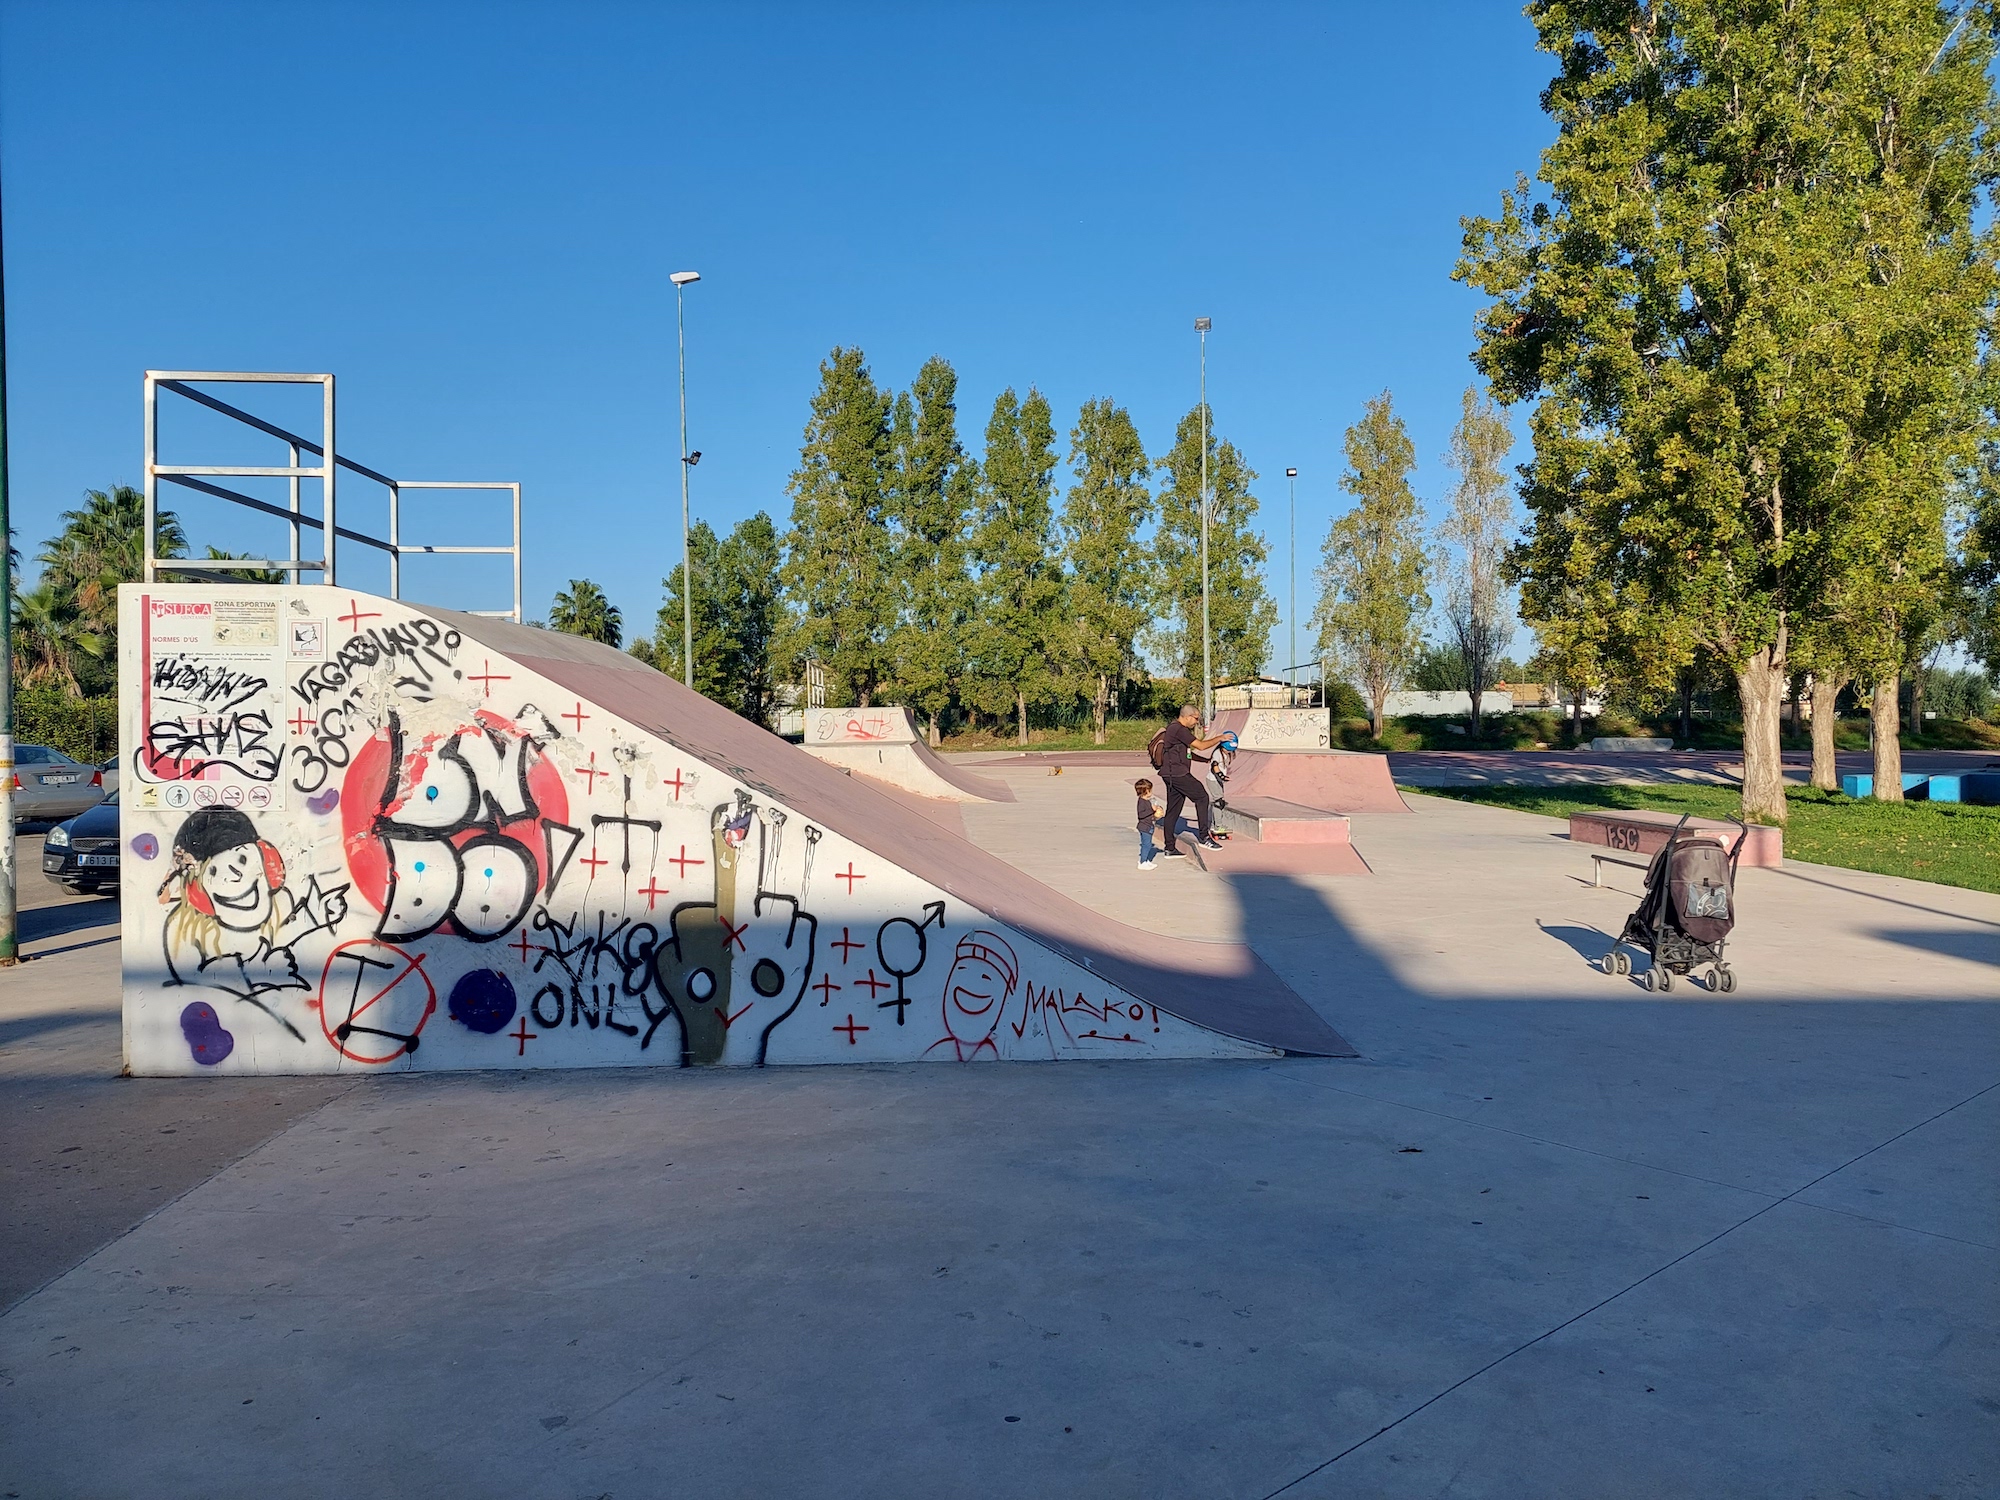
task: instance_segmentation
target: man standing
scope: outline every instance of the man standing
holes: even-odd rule
[[[1166,832],[1164,854],[1170,857],[1186,857],[1178,847],[1179,819],[1185,802],[1192,802],[1196,810],[1198,845],[1216,850],[1222,846],[1211,835],[1211,804],[1209,795],[1193,773],[1190,764],[1190,752],[1208,751],[1222,742],[1224,735],[1198,738],[1199,713],[1195,704],[1182,705],[1177,719],[1163,730],[1161,773],[1167,788],[1165,815]]]

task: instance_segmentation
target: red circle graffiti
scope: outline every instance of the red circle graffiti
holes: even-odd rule
[[[334,947],[321,974],[318,1008],[323,1031],[329,1043],[348,1060],[378,1066],[417,1050],[420,1034],[436,1007],[435,987],[423,967],[424,956],[374,939],[355,939]]]
[[[392,771],[387,730],[381,730],[357,749],[342,781],[339,810],[345,855],[355,894],[381,912],[388,890],[388,856],[374,829]],[[531,741],[524,753],[528,790],[538,815],[501,822],[498,831],[520,841],[535,862],[538,889],[547,887],[547,853],[539,822],[568,823],[567,793],[559,768]],[[501,716],[482,711],[475,714],[475,724],[461,726],[457,733],[486,729],[511,737],[523,737],[522,729]],[[405,732],[404,757],[433,754],[453,733],[437,733],[418,737]],[[453,846],[462,847],[485,829],[471,827],[448,837]]]

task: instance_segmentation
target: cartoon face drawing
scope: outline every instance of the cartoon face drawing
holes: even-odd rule
[[[993,1038],[1018,981],[1018,961],[1010,945],[999,934],[977,929],[960,938],[944,988],[942,1007],[946,1037],[960,1061],[973,1059],[983,1051],[998,1057],[998,1048]]]
[[[271,847],[254,838],[231,846],[200,864],[195,878],[220,925],[241,932],[258,930],[269,916],[275,891],[283,882],[283,862]]]

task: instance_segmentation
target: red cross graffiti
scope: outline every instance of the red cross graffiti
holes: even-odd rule
[[[517,1057],[524,1057],[526,1041],[538,1038],[539,1034],[529,1031],[527,1027],[527,1018],[525,1014],[520,1017],[519,1030],[507,1034],[517,1041]]]
[[[833,983],[829,976],[823,976],[820,982],[812,987],[823,995],[820,1004],[824,1007],[830,999],[831,994],[839,992],[842,986]]]
[[[726,1013],[720,1005],[713,1007],[718,1017],[723,1023],[726,1032],[733,1024],[734,1020],[738,1019],[754,1006],[755,1002],[751,1002],[733,1015]]]
[[[294,735],[303,735],[307,729],[316,727],[317,722],[316,718],[308,717],[302,709],[295,712],[289,722],[291,730]]]
[[[740,951],[747,952],[747,946],[744,941],[743,935],[747,930],[749,924],[748,919],[739,926],[732,924],[718,913],[718,920],[724,931],[724,945],[726,953],[729,944],[734,943]]]
[[[855,882],[866,878],[864,874],[858,874],[853,871],[853,867],[850,860],[847,870],[843,872],[836,872],[834,878],[848,881],[850,896],[853,892]]]
[[[518,951],[524,963],[527,961],[531,946],[526,935],[526,930],[522,929],[517,935],[517,940],[504,946]]]
[[[490,683],[495,680],[506,681],[511,679],[509,674],[491,674],[490,660],[482,659],[483,672],[479,674],[467,674],[465,680],[480,682],[483,686],[483,696],[490,699],[491,693]]]
[[[595,754],[593,750],[586,766],[577,768],[573,773],[586,778],[586,795],[594,795],[595,779],[610,779],[613,773],[598,771],[595,767]]]
[[[662,778],[662,785],[673,789],[675,801],[680,800],[681,792],[686,784],[678,767],[672,778]]]
[[[841,938],[828,946],[842,950],[842,961],[845,965],[849,960],[849,953],[856,949],[864,948],[866,944],[852,940],[848,928],[843,927]]]
[[[678,877],[685,878],[686,868],[689,864],[700,865],[705,863],[704,859],[687,857],[685,853],[685,845],[681,844],[679,855],[669,858],[666,862],[676,864]]]
[[[573,721],[579,734],[582,723],[592,716],[583,712],[579,701],[575,706],[572,712],[559,715],[561,719]]]
[[[350,633],[358,633],[360,621],[367,618],[381,618],[381,612],[362,612],[358,610],[358,601],[350,597],[350,613],[336,617],[349,625]]]
[[[610,862],[599,857],[593,845],[590,855],[578,861],[578,863],[591,868],[593,873],[588,879],[595,879],[595,870]]]
[[[669,893],[669,888],[661,887],[654,880],[649,877],[648,884],[639,890],[638,894],[643,895],[647,898],[649,912],[655,908],[657,897]]]
[[[845,1025],[837,1025],[831,1028],[836,1033],[846,1033],[851,1046],[858,1045],[856,1038],[856,1033],[866,1031],[872,1028],[864,1025],[857,1025],[850,1012]]]
[[[875,976],[871,966],[865,979],[855,981],[856,986],[868,989],[872,1000],[873,996],[881,990],[891,987],[888,981],[880,979]]]

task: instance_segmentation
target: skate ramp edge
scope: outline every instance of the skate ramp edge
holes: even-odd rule
[[[919,796],[957,802],[1013,802],[1016,794],[1003,782],[952,765],[919,740],[876,743],[805,744],[806,753],[826,763]]]
[[[750,1065],[934,1060],[1353,1055],[1353,1050],[1247,946],[1160,938],[1107,920],[963,839],[953,816],[828,765],[614,649],[568,636],[316,585],[156,584],[121,588],[122,936],[125,1060],[131,1073],[180,1076],[556,1067]]]

